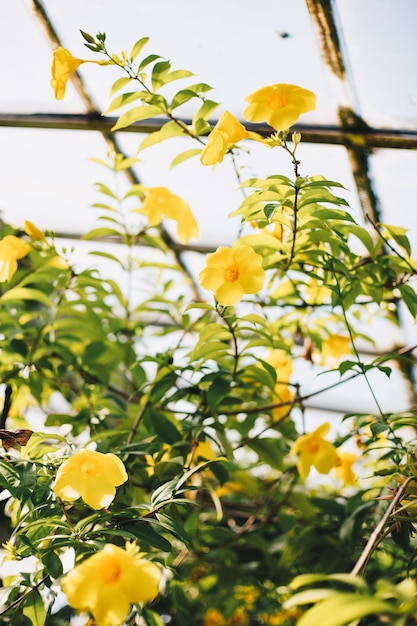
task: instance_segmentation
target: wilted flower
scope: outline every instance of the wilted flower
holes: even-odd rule
[[[245,100],[251,104],[245,109],[243,116],[249,121],[256,122],[268,122],[270,126],[276,130],[287,130],[295,123],[301,114],[315,109],[316,103],[316,97],[314,93],[298,86],[287,84],[275,84],[270,86],[266,86],[250,94]]]
[[[324,439],[324,436],[330,431],[330,425],[326,422],[313,431],[312,433],[300,436],[295,442],[291,450],[291,454],[298,454],[297,467],[301,478],[306,479],[313,465],[320,474],[327,474],[338,462],[338,457],[336,449],[334,445]]]
[[[107,508],[114,499],[116,491],[115,487],[124,483],[128,477],[123,462],[115,455],[111,453],[105,454],[88,450],[80,450],[64,462],[58,470],[53,490],[58,497],[65,501],[73,501],[81,497],[87,505],[94,509]]]
[[[127,544],[126,550],[112,544],[107,544],[101,551],[88,558],[65,575],[61,582],[61,586],[67,597],[69,605],[78,610],[92,613],[97,626],[118,626],[123,623],[130,611],[132,604],[150,601],[157,595],[161,577],[161,572],[155,564],[144,559]]]
[[[208,137],[208,142],[201,155],[200,160],[203,165],[213,165],[222,161],[228,149],[241,140],[250,136],[250,134],[240,122],[229,112],[225,111],[211,132]]]
[[[357,455],[346,451],[337,453],[337,460],[335,468],[335,473],[336,477],[344,483],[344,485],[354,485],[356,481],[356,476],[352,468],[357,459]]]
[[[17,260],[26,256],[31,250],[31,246],[18,237],[11,235],[6,235],[0,242],[0,282],[10,281],[17,270],[18,266]]]
[[[148,194],[143,203],[142,207],[139,211],[147,216],[148,222],[150,226],[158,226],[164,218],[171,219],[177,222],[177,235],[179,240],[183,243],[187,243],[192,238],[197,238],[199,235],[198,225],[194,217],[188,204],[179,196],[170,192],[167,188],[161,187],[148,188]]]
[[[236,244],[232,247],[220,246],[215,252],[208,255],[206,259],[206,266],[200,273],[199,278],[201,286],[205,289],[214,291],[216,298],[220,305],[225,306],[233,305],[240,301],[244,294],[252,294],[262,290],[265,278],[265,273],[262,267],[262,257],[249,246]]]
[[[73,57],[69,51],[60,45],[53,53],[52,72],[51,86],[52,86],[54,90],[55,98],[59,100],[64,98],[67,84],[69,78],[69,74],[77,70],[80,65],[87,62],[94,63],[100,63],[100,61],[92,60],[84,60]]]

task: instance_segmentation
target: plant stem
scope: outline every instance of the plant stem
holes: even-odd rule
[[[398,503],[404,495],[406,489],[411,481],[416,480],[416,477],[410,475],[398,489],[396,494],[393,498],[391,503],[385,512],[379,523],[370,536],[366,545],[354,567],[351,571],[351,574],[355,576],[358,575],[370,556],[375,546],[379,535],[382,531],[385,524]]]

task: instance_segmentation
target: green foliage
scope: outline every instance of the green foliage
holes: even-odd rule
[[[127,623],[163,624],[267,624],[341,626],[352,624],[413,624],[416,618],[414,529],[417,522],[416,412],[413,404],[400,414],[383,411],[372,376],[382,375],[386,385],[397,366],[406,372],[414,365],[411,349],[401,346],[367,359],[360,347],[373,348],[372,323],[396,324],[399,302],[416,318],[417,300],[412,282],[417,270],[405,229],[387,224],[357,224],[345,198],[343,185],[319,175],[304,177],[298,172],[300,141],[289,145],[286,130],[268,138],[270,148],[286,150],[295,170],[292,178],[276,173],[242,182],[245,199],[229,214],[245,229],[238,241],[260,253],[266,278],[264,289],[231,307],[204,299],[162,224],[152,222],[143,207],[149,190],[137,183],[122,191],[121,179],[138,158],[120,155],[96,160],[114,180],[97,184],[97,225],[83,237],[95,243],[89,266],[101,258],[114,270],[108,274],[74,264],[50,233],[38,238],[3,223],[1,238],[12,235],[31,245],[12,277],[0,284],[0,378],[2,385],[0,484],[3,499],[2,522],[7,529],[0,624],[60,626],[69,622],[75,611],[54,601],[65,569],[102,550],[106,543],[137,542],[145,556],[166,569],[166,584],[150,606],[133,606]],[[185,84],[193,73],[175,69],[161,55],[144,53],[149,38],[141,37],[126,56],[109,53],[104,32],[94,36],[81,32],[89,50],[102,55],[123,74],[113,84],[107,113],[122,110],[113,131],[153,117],[161,117],[161,127],[141,141],[139,152],[177,136],[189,146],[172,160],[176,166],[201,153],[217,103],[206,97],[211,88],[205,83]],[[358,379],[365,381],[376,412],[334,416],[331,440],[339,461],[326,475],[302,482],[293,445],[315,430],[308,407],[310,400]],[[115,454],[124,464],[128,476],[109,507],[96,511],[81,499],[63,501],[52,490],[63,461],[84,448]],[[354,450],[362,467],[356,480],[343,454]],[[322,386],[312,391],[309,383],[320,372]],[[318,436],[307,451],[312,457],[322,442]],[[194,107],[188,124],[181,117],[186,107]]]

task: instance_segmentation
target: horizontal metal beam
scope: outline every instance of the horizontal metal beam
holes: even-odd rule
[[[366,148],[417,149],[417,131],[409,130],[398,130],[375,128],[356,128],[352,126],[347,129],[342,127],[329,125],[315,125],[297,124],[292,127],[293,131],[301,132],[304,142],[323,144],[337,144],[349,147]],[[50,114],[46,113],[24,114],[0,113],[0,127],[47,129],[74,130],[109,132],[118,119],[114,117],[104,117],[98,114]],[[147,134],[159,130],[168,120],[164,118],[150,118],[119,130],[116,132],[140,133]],[[274,131],[267,125],[244,122],[247,129],[255,131],[264,136],[268,136]],[[182,119],[185,124],[190,125],[192,120]],[[210,123],[215,124],[216,119]]]

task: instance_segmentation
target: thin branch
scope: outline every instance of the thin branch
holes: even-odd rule
[[[379,534],[381,533],[387,521],[400,500],[404,495],[407,488],[411,481],[417,480],[415,476],[410,476],[405,481],[398,489],[396,494],[393,498],[391,503],[384,514],[379,523],[371,534],[365,547],[354,567],[351,571],[351,574],[355,576],[358,575],[362,568],[364,566],[373,550],[378,539]]]

